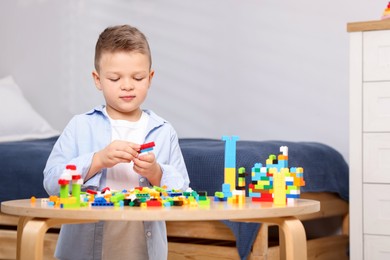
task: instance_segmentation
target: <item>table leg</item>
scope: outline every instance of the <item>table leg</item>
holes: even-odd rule
[[[298,259],[307,260],[307,243],[305,231],[303,225],[299,219],[293,218],[285,218],[283,219],[276,219],[275,224],[278,224],[279,228],[280,248],[280,259],[284,259],[289,260]]]
[[[78,220],[54,219],[36,218],[22,217],[18,224],[17,251],[17,259],[20,260],[43,259],[43,253],[44,237],[46,232],[49,228],[65,224],[93,223],[98,221],[86,220]]]
[[[307,243],[305,230],[303,225],[301,221],[295,217],[279,217],[277,218],[256,219],[236,220],[240,222],[265,223],[275,224],[278,225],[279,229],[280,258],[280,259],[285,260],[307,260]]]
[[[17,244],[16,259],[20,259],[21,255],[20,254],[21,250],[20,245],[21,247],[21,241],[24,227],[27,222],[33,218],[29,217],[21,216],[19,219],[17,229]]]
[[[20,248],[20,260],[35,259],[43,259],[43,250],[44,236],[49,227],[48,222],[47,224],[48,219],[34,219],[27,221],[24,226],[22,234],[20,240],[18,237],[18,242],[20,241],[20,245],[17,247]]]

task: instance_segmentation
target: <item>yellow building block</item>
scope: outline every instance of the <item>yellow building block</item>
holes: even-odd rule
[[[286,177],[292,176],[291,175],[289,168],[282,168],[280,172],[282,173],[280,174],[282,174]]]
[[[283,172],[276,172],[278,173],[274,173],[274,179],[273,183],[274,189],[274,204],[277,205],[286,205],[286,196],[285,181],[285,177]]]
[[[276,173],[277,173],[277,168],[273,167],[274,168],[269,168],[268,172],[273,175]]]
[[[230,191],[234,190],[236,186],[236,169],[234,168],[225,168],[224,175],[224,183],[230,184]]]
[[[60,198],[60,203],[63,204],[75,204],[77,201],[75,197],[69,197],[67,198]]]

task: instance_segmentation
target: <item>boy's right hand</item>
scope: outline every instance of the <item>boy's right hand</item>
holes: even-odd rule
[[[115,140],[106,147],[95,154],[94,159],[101,169],[104,168],[110,168],[114,166],[119,163],[128,163],[138,156],[138,152],[141,145],[130,142],[125,141]]]

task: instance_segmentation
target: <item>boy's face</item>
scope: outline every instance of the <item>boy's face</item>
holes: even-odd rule
[[[95,71],[92,74],[97,88],[102,91],[106,102],[107,111],[111,118],[132,121],[137,121],[141,115],[141,109],[140,107],[146,98],[154,72],[150,67],[149,59],[147,55],[136,52],[127,52],[121,51],[119,52],[105,52],[101,55],[99,72]]]

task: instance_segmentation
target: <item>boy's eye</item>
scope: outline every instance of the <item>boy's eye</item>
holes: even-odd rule
[[[137,81],[141,81],[145,78],[133,78]]]
[[[113,82],[115,82],[119,80],[119,78],[110,78],[109,80]]]

